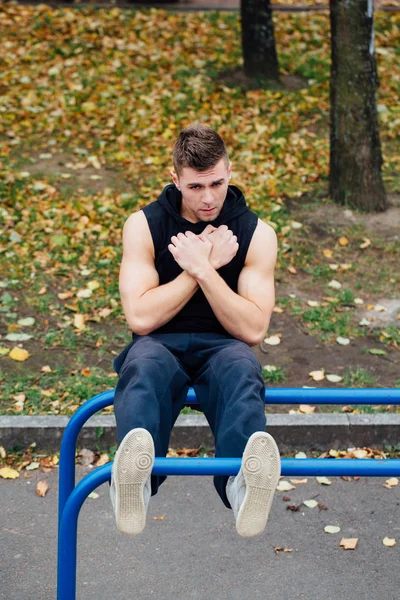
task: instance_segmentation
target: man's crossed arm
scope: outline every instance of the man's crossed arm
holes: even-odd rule
[[[200,286],[219,321],[231,335],[251,345],[261,341],[268,327],[270,317],[275,302],[273,273],[276,259],[276,235],[271,227],[259,221],[247,254],[245,265],[239,277],[238,293],[233,292],[217,272],[220,267],[229,263],[238,251],[237,239],[225,225],[215,230],[210,224],[199,237],[191,232],[181,233],[173,237],[168,248],[184,271],[171,282],[160,286],[157,272],[154,265],[154,247],[143,210],[128,217],[123,230],[123,255],[119,279],[121,298],[126,319],[133,332],[143,336],[150,333],[172,319],[191,298]]]

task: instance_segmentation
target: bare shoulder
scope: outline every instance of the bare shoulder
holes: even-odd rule
[[[150,251],[154,254],[154,248],[150,231],[146,217],[143,211],[139,210],[131,214],[126,220],[123,227],[123,245],[124,251],[129,251],[138,248],[139,246],[146,250]]]
[[[274,229],[267,223],[259,219],[257,225],[250,243],[246,258],[246,266],[252,264],[258,264],[261,262],[266,266],[274,268],[276,262],[278,247],[277,236]]]

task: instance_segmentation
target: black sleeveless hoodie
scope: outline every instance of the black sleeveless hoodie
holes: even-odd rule
[[[181,193],[174,184],[168,184],[156,201],[151,203],[142,209],[147,219],[155,250],[155,267],[159,276],[159,285],[165,284],[175,279],[183,271],[168,249],[172,237],[180,232],[191,231],[196,234],[200,234],[210,222],[204,222],[192,223],[181,216],[180,211],[182,200]],[[238,252],[231,262],[218,270],[219,274],[233,291],[237,293],[237,286],[239,275],[244,265],[247,251],[258,221],[257,215],[249,210],[241,190],[235,186],[230,185],[221,211],[217,218],[210,223],[217,228],[224,223],[237,236],[239,247]],[[183,308],[167,323],[151,333],[190,333],[211,332],[223,334],[232,337],[222,326],[215,316],[203,292],[200,288]]]

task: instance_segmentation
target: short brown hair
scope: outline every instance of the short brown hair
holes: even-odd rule
[[[199,123],[185,127],[179,135],[176,141],[173,152],[173,161],[175,172],[179,177],[184,167],[189,167],[200,171],[204,171],[214,166],[223,158],[227,166],[229,161],[227,149],[225,144],[221,137],[211,128],[205,125]]]

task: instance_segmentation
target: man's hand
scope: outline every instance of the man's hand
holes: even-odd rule
[[[239,246],[237,242],[237,236],[233,235],[233,232],[225,225],[220,225],[217,230],[212,225],[208,225],[202,233],[198,237],[202,240],[209,240],[212,244],[212,250],[209,259],[212,266],[217,270],[231,261],[237,253]]]
[[[185,234],[179,233],[171,238],[171,244],[167,245],[169,250],[181,268],[195,278],[205,271],[210,268],[210,264],[209,259],[212,248],[212,243],[207,238],[207,236],[203,239],[188,230]]]

